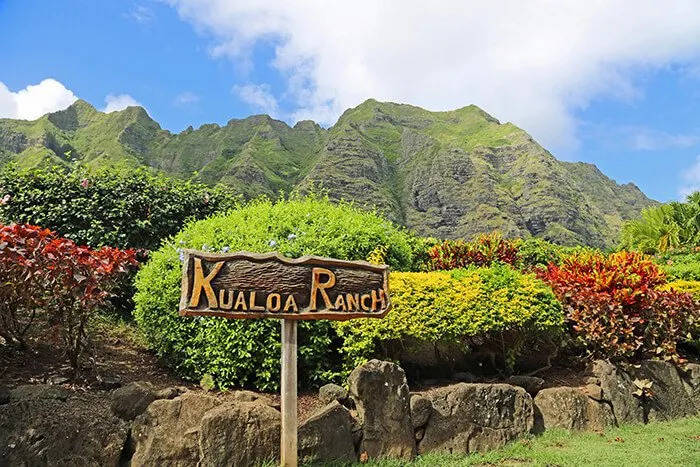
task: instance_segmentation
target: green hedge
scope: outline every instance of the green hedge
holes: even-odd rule
[[[391,273],[390,286],[393,308],[383,320],[357,320],[334,323],[338,333],[344,340],[343,351],[347,368],[353,367],[380,353],[382,344],[389,341],[403,341],[456,344],[477,340],[487,342],[508,334],[508,339],[499,343],[505,365],[512,365],[524,341],[537,337],[554,336],[562,331],[563,319],[562,308],[550,288],[531,274],[523,274],[505,265],[496,264],[488,268],[472,268],[460,270],[413,273]]]
[[[214,213],[237,206],[239,198],[229,189],[222,186],[212,188],[205,185],[173,179],[152,173],[143,168],[133,169],[114,168],[91,172],[80,166],[22,170],[9,166],[0,173],[0,198],[7,200],[0,204],[0,221],[32,224],[48,228],[78,243],[96,247],[107,245],[122,248],[157,248],[163,239],[180,231],[188,219],[207,217]]]
[[[413,261],[412,247],[415,243],[410,235],[374,213],[364,212],[347,203],[333,204],[327,200],[312,198],[273,202],[258,200],[225,214],[190,224],[170,242],[154,253],[137,277],[134,315],[150,346],[184,378],[197,381],[205,374],[210,374],[218,387],[249,386],[264,390],[276,389],[279,383],[280,323],[276,320],[229,320],[217,318],[181,318],[177,314],[181,277],[180,248],[190,248],[220,252],[243,250],[257,252],[278,251],[287,257],[298,257],[309,254],[352,260],[380,257],[395,270],[409,270]],[[341,368],[337,349],[340,343],[328,321],[315,321],[299,324],[299,380],[307,386],[330,380]]]
[[[680,250],[656,255],[655,259],[664,271],[669,281],[683,280],[688,281],[700,281],[700,252],[689,250]]]

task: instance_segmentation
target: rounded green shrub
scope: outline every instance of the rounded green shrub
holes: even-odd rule
[[[275,251],[292,258],[310,254],[349,260],[363,260],[381,250],[383,259],[395,270],[410,269],[413,260],[411,235],[374,213],[362,211],[346,203],[333,204],[326,199],[309,197],[277,201],[257,200],[228,213],[190,224],[180,233],[154,253],[137,277],[134,315],[150,346],[185,379],[197,381],[205,374],[210,374],[218,387],[245,386],[266,390],[276,389],[279,383],[280,327],[278,320],[232,320],[205,317],[185,318],[178,316],[181,274],[180,252],[182,248],[221,252],[234,251],[268,252]],[[337,351],[339,341],[329,322],[320,320],[300,323],[299,336],[299,378],[302,383],[312,385],[329,380],[339,371],[341,363]]]
[[[556,336],[562,329],[564,318],[561,305],[547,285],[530,274],[523,274],[503,264],[495,264],[490,267],[414,273],[408,272],[392,273],[390,277],[390,292],[393,308],[382,320],[356,320],[334,323],[339,335],[345,340],[342,348],[347,368],[351,368],[375,356],[396,357],[391,355],[382,355],[383,345],[390,341],[402,343],[462,344],[468,352],[468,342],[496,342],[505,366],[511,366],[525,340],[546,336]]]

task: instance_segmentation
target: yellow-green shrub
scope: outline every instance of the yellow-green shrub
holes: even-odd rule
[[[486,341],[507,335],[508,339],[499,342],[505,361],[512,361],[524,341],[548,334],[554,335],[560,332],[563,324],[563,310],[550,288],[531,274],[523,274],[505,265],[495,265],[488,268],[474,268],[458,270],[413,273],[409,272],[393,272],[390,277],[390,292],[393,308],[383,320],[364,319],[335,323],[337,332],[345,340],[342,349],[348,369],[376,355],[381,344],[388,341],[414,340],[432,343],[464,344],[470,338],[479,337]]]
[[[673,290],[679,292],[690,293],[696,300],[700,300],[700,281],[679,280],[677,281],[670,282],[660,287],[660,290]]]

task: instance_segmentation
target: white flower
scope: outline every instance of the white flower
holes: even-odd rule
[[[288,235],[287,239],[291,241],[292,240],[297,238],[297,235],[292,233]]]
[[[269,246],[271,247],[275,247],[277,246],[277,242],[274,240],[270,240],[268,243]]]

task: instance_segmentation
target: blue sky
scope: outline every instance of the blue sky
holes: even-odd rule
[[[0,117],[31,118],[66,106],[78,96],[107,111],[139,103],[165,128],[177,133],[187,127],[265,112],[290,123],[307,117],[331,126],[342,111],[370,97],[418,105],[433,110],[448,110],[475,103],[502,121],[511,121],[525,129],[560,159],[592,162],[618,183],[635,182],[648,196],[663,201],[678,199],[689,190],[700,189],[700,2],[695,0],[637,1],[633,10],[628,1],[616,0],[583,2],[536,0],[465,1],[361,0],[350,2],[247,0],[118,0],[0,0]]]

